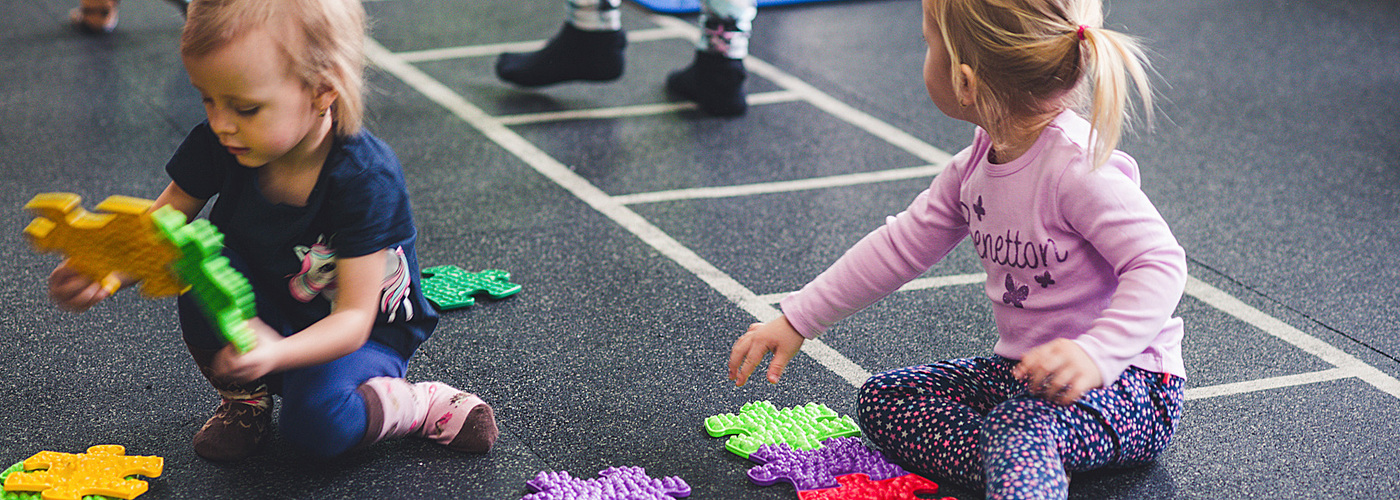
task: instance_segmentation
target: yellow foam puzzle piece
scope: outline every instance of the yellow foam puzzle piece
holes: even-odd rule
[[[143,284],[140,292],[147,297],[163,297],[177,295],[188,288],[169,269],[170,263],[179,256],[178,250],[163,237],[155,227],[148,212],[154,201],[124,196],[111,196],[96,206],[96,212],[89,212],[81,207],[81,197],[71,193],[41,193],[29,201],[24,208],[38,215],[24,231],[36,249],[43,251],[58,251],[67,255],[69,267],[100,284],[111,294],[120,287],[119,272],[140,280]]]
[[[126,478],[134,475],[157,477],[163,472],[163,458],[154,456],[126,456],[124,447],[117,445],[97,445],[89,448],[86,454],[72,454],[49,451],[42,451],[24,461],[24,469],[32,472],[14,472],[5,479],[4,486],[5,491],[41,492],[43,500],[80,500],[87,495],[99,495],[130,500],[147,491],[149,485],[144,481]]]

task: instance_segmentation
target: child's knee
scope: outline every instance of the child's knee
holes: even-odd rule
[[[279,427],[283,438],[300,451],[317,458],[326,459],[337,457],[354,448],[364,437],[366,425],[364,402],[358,396],[351,394],[338,404],[328,404],[309,401],[296,402],[284,400],[279,421]]]
[[[866,380],[859,389],[857,401],[858,406],[864,406],[881,399],[883,393],[886,389],[887,385],[882,381],[885,374],[877,374]]]
[[[892,380],[888,373],[873,375],[859,388],[857,400],[857,419],[862,427],[867,426],[867,420],[874,418],[873,415],[880,413],[879,409],[888,406],[893,395],[891,394]]]
[[[873,404],[892,399],[900,399],[919,392],[909,380],[905,370],[896,370],[889,372],[881,373],[873,375],[861,386],[858,392],[858,404],[863,406]]]

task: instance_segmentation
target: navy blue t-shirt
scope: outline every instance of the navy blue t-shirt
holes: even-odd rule
[[[257,169],[242,166],[219,142],[206,121],[194,127],[165,167],[172,180],[184,191],[199,199],[216,197],[208,218],[225,236],[224,245],[241,259],[260,304],[271,304],[283,324],[271,326],[290,336],[329,315],[335,291],[335,258],[361,256],[389,249],[378,315],[370,338],[398,351],[406,360],[433,331],[439,318],[422,293],[415,245],[416,233],[401,167],[392,149],[368,132],[336,139],[305,206],[298,207],[267,201],[257,184]]]

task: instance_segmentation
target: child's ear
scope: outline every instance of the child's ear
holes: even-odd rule
[[[316,110],[321,111],[328,110],[338,97],[338,92],[328,85],[321,85],[314,90],[313,101],[313,105]]]
[[[969,65],[965,64],[960,64],[958,69],[959,75],[954,89],[960,105],[966,107],[976,104],[977,93],[979,82],[977,75]]]

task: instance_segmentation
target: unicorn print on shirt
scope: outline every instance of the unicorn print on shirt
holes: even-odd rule
[[[334,301],[336,289],[336,252],[325,235],[321,235],[315,244],[309,247],[300,245],[294,247],[295,256],[301,263],[300,271],[289,276],[289,291],[292,297],[304,303],[309,302],[319,295],[324,295],[327,300]],[[413,319],[414,311],[409,294],[411,279],[408,273],[409,266],[402,247],[396,247],[387,253],[384,277],[381,286],[380,313],[387,313],[391,322],[396,320],[401,309],[405,320]]]

